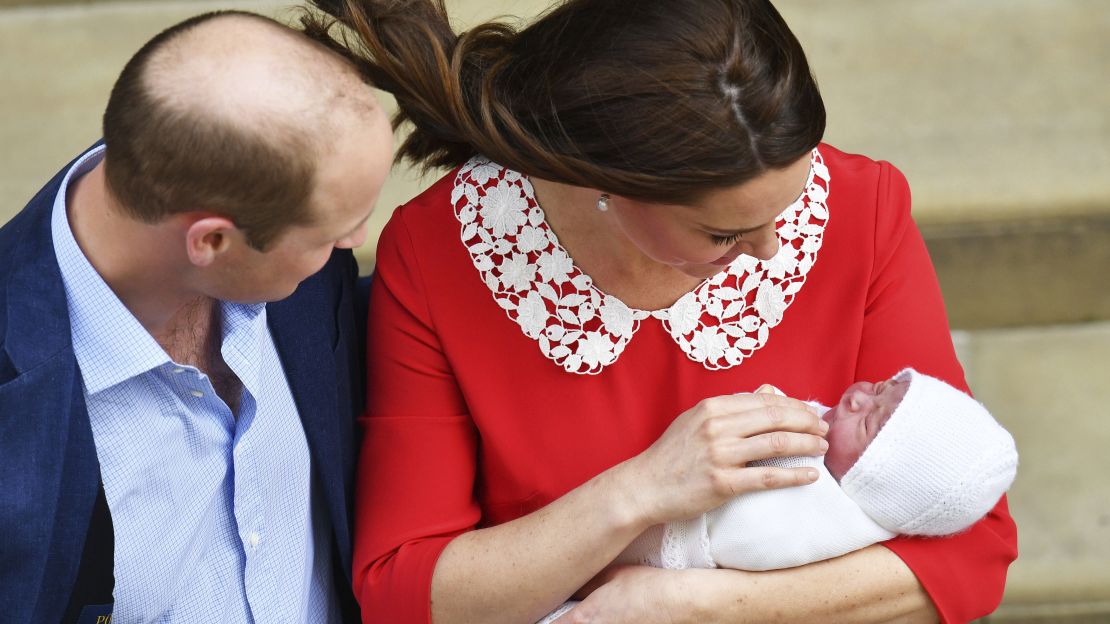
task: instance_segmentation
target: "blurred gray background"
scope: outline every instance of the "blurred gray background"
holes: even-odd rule
[[[905,171],[914,193],[914,214],[923,231],[941,279],[957,346],[974,392],[1016,436],[1023,459],[1009,502],[1019,525],[1021,557],[1011,570],[1005,602],[991,622],[1110,622],[1110,100],[1110,2],[1103,0],[837,0],[778,0],[777,5],[805,47],[830,111],[827,140],[841,149],[891,161]],[[217,8],[246,8],[288,20],[295,2],[180,0],[115,1],[0,0],[0,224],[10,218],[61,166],[99,137],[100,116],[113,80],[131,53],[162,28],[193,14]],[[503,14],[524,22],[550,5],[549,0],[447,0],[458,27]],[[374,242],[392,209],[430,182],[399,166],[389,181],[371,223],[371,241],[357,252],[365,273],[372,269]]]

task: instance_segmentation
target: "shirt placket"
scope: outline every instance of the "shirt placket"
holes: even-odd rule
[[[228,366],[242,382],[242,394],[238,417],[236,421],[232,455],[234,482],[233,507],[245,556],[244,563],[244,590],[255,621],[262,622],[273,620],[267,616],[276,597],[268,594],[267,571],[268,563],[274,559],[270,556],[272,536],[268,530],[264,493],[269,490],[264,486],[276,477],[268,473],[259,455],[268,451],[260,443],[270,423],[256,420],[259,408],[256,384],[257,378],[257,331],[266,326],[257,318],[245,320],[225,308],[225,322],[229,322],[224,338],[223,357]]]
[[[236,427],[236,418],[224,400],[216,392],[210,378],[197,368],[170,362],[166,368],[172,390],[194,419],[208,422],[197,429],[209,432],[201,438],[204,446],[217,445],[222,451],[223,471],[231,471],[231,480],[225,480],[222,490],[222,507],[224,514],[230,507],[236,526],[225,526],[213,533],[213,538],[229,547],[245,552],[240,529],[240,544],[229,541],[235,539],[235,531],[239,524],[238,515],[235,511],[235,499],[234,482],[236,467],[234,458]],[[231,621],[250,621],[250,606],[228,602],[213,596],[213,606],[222,604]],[[236,587],[245,580],[241,570],[224,568],[229,562],[221,557],[221,562],[214,569],[215,573],[232,572]],[[237,594],[240,590],[227,587],[228,594]]]
[[[238,523],[245,556],[244,575],[246,596],[257,621],[268,621],[263,613],[266,608],[266,597],[259,594],[265,585],[263,579],[270,548],[262,497],[262,485],[273,476],[262,474],[257,457],[259,450],[255,441],[257,437],[255,427],[250,425],[257,408],[255,397],[244,387],[234,453],[234,512]]]

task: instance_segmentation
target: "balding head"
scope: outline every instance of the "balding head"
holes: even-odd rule
[[[328,49],[286,26],[255,14],[221,13],[179,33],[153,52],[142,74],[143,85],[162,104],[173,109],[205,116],[265,135],[280,130],[314,136],[326,144],[347,120],[336,119],[337,115],[363,114],[374,106],[373,96],[352,65]]]
[[[316,183],[318,163],[329,155],[330,146],[352,124],[376,123],[382,115],[369,88],[345,59],[290,28],[262,16],[238,12],[216,12],[192,18],[157,35],[131,59],[115,85],[105,116],[106,172],[110,190],[131,216],[154,223],[172,214],[191,211],[213,212],[229,217],[258,249],[267,246],[285,227],[311,221],[309,201]]]

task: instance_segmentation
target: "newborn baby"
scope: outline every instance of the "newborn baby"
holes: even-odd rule
[[[817,405],[830,427],[826,437],[830,447],[823,458],[801,457],[778,458],[750,464],[817,468],[821,476],[812,485],[742,494],[718,508],[696,518],[653,528],[635,540],[616,562],[646,564],[670,569],[723,567],[750,570],[766,570],[792,567],[834,557],[901,535],[946,536],[967,529],[987,513],[1014,481],[1018,455],[1012,438],[975,399],[934,378],[906,369],[885,382],[859,382],[847,388],[837,405],[830,409]]]
[[[894,537],[898,534],[940,536],[965,530],[985,515],[1011,485],[1016,475],[1017,454],[1013,439],[976,400],[945,383],[909,368],[880,383],[859,382],[849,387],[832,409],[814,403],[830,426],[826,437],[829,447],[824,458],[804,457],[777,458],[748,464],[817,468],[820,478],[807,486],[744,493],[714,510],[692,519],[653,527],[635,540],[614,562],[673,569],[722,567],[757,571],[793,567],[839,556]],[[540,624],[553,622],[577,603],[571,600],[544,618]]]

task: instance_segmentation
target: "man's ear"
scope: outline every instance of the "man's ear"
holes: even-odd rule
[[[189,259],[192,264],[198,267],[206,267],[210,265],[222,254],[226,253],[235,239],[243,237],[231,220],[221,216],[208,215],[193,219],[186,229],[186,246]]]

